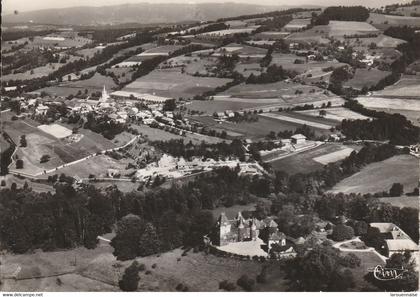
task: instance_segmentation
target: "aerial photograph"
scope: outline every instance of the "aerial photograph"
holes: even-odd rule
[[[95,292],[111,296],[125,296],[129,292],[179,293],[204,292],[260,296],[276,291],[285,296],[308,291],[310,297],[328,292],[391,296],[415,296],[419,290],[420,80],[420,0],[85,0],[2,0],[1,20],[0,191],[0,296],[91,296]]]

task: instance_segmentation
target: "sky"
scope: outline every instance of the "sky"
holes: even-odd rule
[[[79,6],[96,6],[115,5],[129,3],[139,3],[143,2],[156,3],[198,3],[235,2],[264,5],[303,5],[307,4],[324,6],[335,5],[364,5],[370,7],[378,7],[399,2],[411,2],[411,0],[292,0],[294,1],[286,0],[208,0],[147,0],[84,0],[34,0],[30,1],[26,0],[2,0],[3,10],[5,13],[9,13],[15,10],[22,11],[27,11],[52,8],[59,8]]]

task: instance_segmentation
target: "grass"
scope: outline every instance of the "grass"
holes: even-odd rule
[[[376,266],[385,264],[379,256],[373,252],[353,252],[361,261],[361,267],[351,268],[351,270],[355,279],[356,287],[353,289],[356,291],[367,291],[366,289],[370,287],[377,290],[377,288],[373,286],[364,280],[364,276],[372,269]],[[341,256],[346,256],[350,252],[341,252]]]
[[[11,74],[5,75],[2,77],[2,81],[17,80],[26,80],[38,78],[48,75],[64,65],[65,64],[56,63],[53,63],[38,67],[37,67],[22,73]]]
[[[313,159],[321,156],[340,151],[348,147],[338,143],[330,143],[318,147],[286,158],[270,162],[270,165],[276,170],[284,171],[291,175],[298,173],[307,173],[322,169],[324,166],[323,164],[316,161]],[[358,149],[358,147],[352,147],[350,148]]]
[[[301,114],[281,112],[274,112],[272,113],[263,113],[262,116],[272,118],[277,120],[286,122],[295,123],[299,125],[306,125],[312,128],[324,130],[328,130],[334,127],[337,123],[334,121],[322,118],[311,117]]]
[[[81,80],[75,81],[70,82],[66,81],[56,86],[49,87],[38,90],[35,92],[39,93],[43,91],[50,95],[57,96],[61,96],[65,97],[71,94],[76,95],[80,90],[82,93],[87,89],[89,95],[93,92],[98,92],[102,91],[104,85],[108,91],[109,91],[117,86],[111,77],[103,76],[96,72],[95,75],[89,79],[85,80]]]
[[[391,72],[387,71],[383,71],[373,68],[371,69],[357,69],[353,78],[345,82],[344,85],[346,87],[351,87],[357,89],[361,89],[366,86],[367,87],[375,86],[378,82],[390,74]]]
[[[356,100],[363,105],[368,108],[376,108],[387,109],[392,113],[394,109],[398,111],[401,110],[416,111],[418,115],[420,111],[420,100],[410,99],[387,98],[383,97],[378,97],[358,97]]]
[[[112,248],[107,244],[101,242],[97,248],[90,250],[83,248],[53,252],[46,252],[36,251],[32,254],[15,255],[9,254],[2,255],[2,289],[9,291],[119,291],[118,282],[125,268],[130,265],[132,261],[118,262],[112,254]],[[137,259],[139,263],[144,264],[151,273],[140,272],[141,281],[139,283],[138,291],[175,291],[175,287],[180,283],[187,285],[190,291],[219,291],[219,282],[226,280],[235,283],[240,276],[245,273],[253,279],[259,274],[262,268],[262,264],[254,261],[244,261],[228,258],[223,258],[190,251],[187,255],[181,256],[184,250],[176,249],[158,256],[150,256]],[[268,284],[256,284],[256,291],[283,291],[287,289],[284,282],[277,280],[283,274],[276,264],[269,267]],[[17,279],[7,279],[21,269],[17,274]],[[57,282],[57,274],[64,274],[59,276],[61,284]]]
[[[397,182],[403,184],[405,192],[411,192],[418,185],[419,169],[419,161],[414,156],[408,155],[398,155],[383,161],[370,164],[360,170],[361,171],[339,182],[331,191],[335,193],[343,192],[344,193],[373,193],[387,191],[391,188],[392,184]]]

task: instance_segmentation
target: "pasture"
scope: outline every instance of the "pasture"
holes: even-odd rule
[[[414,188],[418,186],[419,174],[419,161],[414,156],[408,155],[398,155],[380,162],[371,163],[360,170],[361,171],[339,182],[330,192],[337,193],[342,192],[347,194],[350,193],[362,193],[360,194],[388,191],[391,187],[393,183],[399,183],[403,184],[405,192],[412,192]]]
[[[345,119],[355,120],[360,119],[367,119],[369,118],[360,114],[343,107],[334,107],[332,108],[327,108],[323,109],[326,113],[326,115],[322,117],[324,118],[340,122]],[[320,110],[316,109],[312,110],[297,111],[297,113],[315,117],[319,117],[319,114]]]
[[[352,87],[352,88],[361,90],[364,86],[369,88],[376,85],[378,82],[388,76],[388,75],[392,73],[388,71],[382,71],[375,68],[365,69],[367,68],[357,68],[353,78],[352,78],[344,83],[343,86],[346,87]]]
[[[318,147],[292,155],[288,157],[281,159],[275,160],[269,163],[273,168],[273,169],[287,172],[289,175],[300,173],[307,173],[322,169],[324,166],[324,164],[316,161],[316,159],[321,160],[325,163],[329,161],[328,158],[333,162],[347,157],[347,153],[352,149],[357,150],[360,148],[356,146],[348,146],[337,143],[328,143]]]
[[[387,197],[379,198],[380,201],[385,203],[389,203],[394,206],[401,207],[399,208],[405,207],[409,207],[417,209],[419,209],[419,197],[417,196],[402,196],[400,197]]]
[[[251,33],[256,30],[259,26],[247,26],[249,27],[241,28],[235,28],[222,30],[216,31],[207,32],[199,34],[199,36],[224,36],[236,34],[245,33]]]
[[[282,121],[299,124],[300,125],[306,125],[310,127],[324,130],[328,130],[334,127],[336,123],[335,121],[331,121],[323,118],[318,118],[308,117],[304,115],[300,114],[291,113],[277,112],[271,113],[265,113],[261,114],[262,117],[266,117]]]
[[[223,112],[226,110],[239,111],[243,109],[259,109],[259,107],[267,106],[267,103],[265,103],[265,100],[234,100],[226,96],[226,99],[218,98],[214,100],[204,100],[206,101],[198,100],[194,100],[186,105],[187,109],[206,113],[207,115],[211,115],[215,112]],[[274,100],[274,103],[278,102],[278,100]]]
[[[42,130],[42,131],[47,133],[58,139],[64,138],[69,136],[72,135],[72,130],[69,129],[58,124],[52,124],[48,125],[42,125],[38,126],[38,129]]]
[[[217,87],[221,86],[231,81],[231,79],[208,77],[196,77],[181,73],[179,69],[164,69],[160,70],[155,70],[145,76],[139,78],[135,81],[129,84],[122,89],[123,91],[153,94],[154,95],[173,98],[191,98],[196,95],[200,95],[207,91],[213,90]]]

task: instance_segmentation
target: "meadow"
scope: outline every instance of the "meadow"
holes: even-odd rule
[[[378,91],[373,93],[373,96],[382,97],[398,98],[405,99],[403,98],[410,99],[420,99],[420,76],[416,75],[403,75],[399,81],[394,84],[387,87],[383,90]]]
[[[326,114],[323,118],[332,120],[340,122],[345,119],[355,120],[360,119],[367,119],[369,118],[360,114],[343,107],[334,107],[332,108],[327,108],[323,109],[326,113]],[[311,110],[297,111],[297,113],[315,117],[319,117],[319,114],[320,110],[318,109],[315,109]]]
[[[374,13],[370,13],[370,15],[367,21],[376,27],[381,29],[385,29],[391,26],[420,26],[420,18],[418,17],[401,16],[391,15],[387,15]]]
[[[388,76],[388,75],[392,73],[388,71],[382,71],[374,68],[370,69],[368,69],[362,68],[364,69],[357,68],[353,78],[352,78],[344,83],[343,86],[346,87],[352,87],[352,88],[361,90],[364,86],[369,88],[376,85],[378,82]]]

